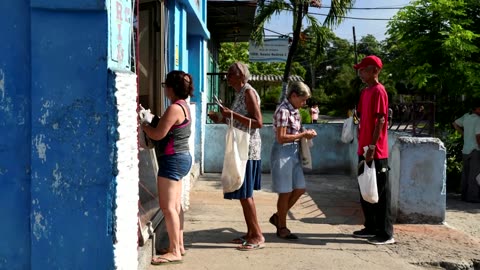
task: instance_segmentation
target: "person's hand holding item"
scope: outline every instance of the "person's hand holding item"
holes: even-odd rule
[[[312,129],[307,129],[309,130],[305,130],[303,133],[303,137],[305,137],[307,139],[311,139],[316,136],[317,136],[317,135],[316,131]]]
[[[138,114],[140,121],[141,124],[146,125],[151,123],[154,117],[154,114],[151,113],[150,109],[147,110],[145,109],[140,105],[140,109],[138,113]]]
[[[223,117],[221,113],[219,112],[210,111],[208,112],[208,116],[214,123],[218,123],[222,121],[223,119]]]
[[[225,118],[230,118],[231,116],[232,111],[228,108],[224,106],[219,107],[220,109],[221,115]]]

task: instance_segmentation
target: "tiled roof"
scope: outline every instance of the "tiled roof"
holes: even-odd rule
[[[282,75],[251,75],[251,77],[249,81],[254,82],[281,82],[283,77]],[[289,77],[289,81],[304,81],[302,77],[297,75],[292,75]]]

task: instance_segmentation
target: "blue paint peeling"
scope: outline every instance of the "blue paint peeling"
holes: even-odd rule
[[[113,83],[107,70],[107,16],[103,1],[93,0],[55,1],[49,0],[21,1],[0,1],[0,34],[5,37],[0,44],[0,50],[7,53],[0,55],[0,131],[2,135],[0,147],[0,216],[5,217],[0,225],[0,269],[114,269],[113,249],[116,176],[118,172],[116,168],[117,151],[115,143],[118,139],[117,129],[118,123]]]

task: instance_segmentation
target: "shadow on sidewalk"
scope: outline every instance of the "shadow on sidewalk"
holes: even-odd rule
[[[204,230],[185,232],[184,237],[190,248],[221,248],[230,247],[235,244],[231,242],[234,239],[243,235],[243,233],[231,228],[219,228],[215,229]],[[351,235],[338,233],[295,233],[300,238],[297,240],[286,240],[279,238],[273,233],[264,233],[266,243],[283,243],[318,246],[325,245],[330,243],[343,244],[360,244],[365,245],[365,240],[353,238]]]
[[[447,194],[447,210],[460,212],[464,212],[473,214],[477,214],[480,213],[480,203],[474,203],[466,202],[461,200],[461,195],[459,194],[458,194],[451,193]]]

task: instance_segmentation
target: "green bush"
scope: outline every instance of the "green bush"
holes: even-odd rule
[[[460,193],[461,179],[461,173],[463,165],[462,157],[463,137],[457,132],[449,130],[446,134],[442,140],[445,144],[447,155],[447,168],[446,172],[447,184],[447,191],[449,192]]]
[[[308,107],[306,108],[300,108],[299,111],[301,116],[301,120],[302,124],[307,124],[311,123],[311,117],[309,112],[309,108]]]
[[[265,95],[262,100],[262,103],[263,109],[268,110],[275,110],[277,104],[281,95],[281,87],[272,87],[266,91]]]

